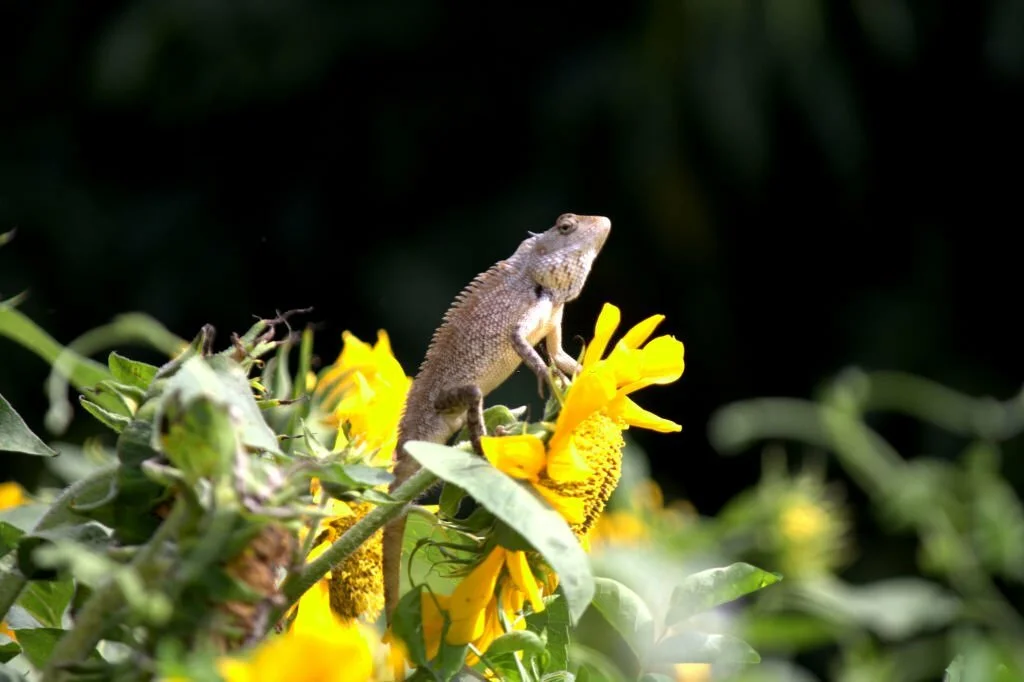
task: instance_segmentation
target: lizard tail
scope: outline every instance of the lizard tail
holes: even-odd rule
[[[392,625],[394,611],[400,598],[400,582],[403,538],[406,525],[406,515],[404,514],[390,522],[384,527],[382,543],[382,558],[384,581],[385,612],[388,628]]]

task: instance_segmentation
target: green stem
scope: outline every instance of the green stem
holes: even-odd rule
[[[281,587],[289,607],[336,565],[349,556],[378,530],[407,511],[407,504],[390,504],[383,506],[377,506],[347,531],[314,561],[306,565],[302,571],[291,575]],[[425,469],[421,469],[401,485],[391,496],[401,503],[411,502],[437,481],[437,476]]]
[[[888,442],[853,415],[835,408],[800,399],[780,398],[759,398],[733,403],[719,409],[709,423],[709,436],[713,445],[722,452],[734,453],[758,441],[782,439],[806,443],[834,452],[854,480],[872,495],[897,496],[902,488],[902,476],[905,472],[905,461]]]
[[[977,398],[956,391],[934,381],[903,372],[889,371],[865,372],[857,370],[847,370],[836,379],[835,387],[853,398],[856,408],[865,412],[890,411],[905,414],[935,425],[957,435],[1000,441],[1009,439],[1024,431],[1024,391],[1004,402],[988,397]]]
[[[107,620],[125,605],[124,594],[116,581],[112,579],[98,588],[86,602],[76,617],[74,627],[58,641],[43,672],[42,682],[59,682],[63,677],[61,668],[83,661],[95,648],[102,638]],[[189,511],[187,505],[179,502],[173,506],[171,512],[130,565],[140,572],[145,572],[148,564],[157,558],[164,543],[175,536],[188,517]]]
[[[106,491],[110,484],[110,479],[116,474],[118,464],[111,464],[95,471],[86,477],[68,486],[53,503],[35,525],[32,532],[38,532],[54,527],[76,515],[69,507],[75,498],[86,493]],[[0,577],[0,621],[5,618],[9,610],[27,584],[27,579],[15,568]]]

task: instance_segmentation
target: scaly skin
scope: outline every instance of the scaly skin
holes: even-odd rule
[[[399,428],[392,492],[420,468],[417,462],[403,451],[405,442],[416,440],[444,443],[467,424],[475,450],[480,454],[479,439],[483,432],[483,397],[499,386],[524,362],[537,377],[540,393],[549,379],[548,367],[534,347],[544,339],[547,352],[557,371],[572,377],[579,369],[575,359],[562,349],[561,321],[564,304],[579,297],[594,260],[608,236],[612,224],[606,217],[563,214],[549,230],[524,240],[514,254],[476,277],[456,298],[434,334],[424,360],[408,394]],[[383,558],[386,612],[389,625],[399,597],[399,583],[405,514],[384,527]]]

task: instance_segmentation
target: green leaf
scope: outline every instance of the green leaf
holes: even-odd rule
[[[178,394],[171,394],[164,404],[163,417],[159,430],[160,448],[174,466],[181,470],[192,484],[203,477],[216,482],[229,471],[233,463],[238,444],[235,425],[226,406],[204,395],[196,396],[184,404],[178,402]]]
[[[427,664],[426,649],[423,628],[421,606],[421,593],[424,588],[419,586],[405,593],[396,606],[391,627],[394,634],[405,645],[407,657],[414,666],[422,666]]]
[[[624,672],[620,669],[608,654],[580,643],[573,643],[570,649],[572,663],[577,667],[576,676],[577,680],[588,679],[592,682],[626,682],[628,678]]]
[[[115,413],[82,396],[79,401],[83,408],[103,424],[117,433],[121,433],[131,421],[130,417]]]
[[[5,635],[0,635],[0,664],[5,663],[9,661],[16,656],[21,653],[21,648],[15,641],[11,640]],[[0,680],[3,680],[2,676],[0,676]],[[6,639],[8,641],[2,641]]]
[[[751,664],[760,662],[760,656],[750,645],[738,638],[729,635],[694,632],[683,632],[664,639],[655,646],[648,659],[648,664],[672,663]]]
[[[439,500],[439,508],[440,512],[449,518],[456,518],[458,513],[461,502],[465,496],[465,491],[452,483],[447,482],[443,484]]]
[[[843,634],[843,628],[825,618],[803,613],[758,612],[747,613],[742,631],[743,638],[756,648],[784,652],[795,652],[818,648],[840,639]]]
[[[126,416],[133,416],[146,398],[146,392],[142,389],[133,385],[109,379],[101,382],[87,390],[87,395],[94,400],[111,397],[117,400],[118,407],[117,412]]]
[[[282,455],[276,436],[266,423],[254,398],[246,375],[237,363],[223,356],[203,357],[193,356],[169,379],[158,411],[163,411],[171,395],[178,394],[178,400],[186,404],[196,397],[204,396],[237,409],[241,427],[242,443],[253,449]]]
[[[569,667],[570,621],[566,599],[560,595],[545,599],[545,610],[542,615],[546,615],[544,620],[547,637],[548,660],[545,666],[545,672],[567,671]]]
[[[964,673],[964,666],[963,657],[961,654],[957,654],[946,669],[944,673],[943,682],[965,682],[963,675]]]
[[[16,602],[38,621],[42,625],[49,628],[59,628],[62,624],[62,615],[70,602],[74,592],[74,584],[71,579],[56,581],[31,581]],[[19,631],[19,642],[21,637]]]
[[[524,662],[513,653],[506,653],[498,655],[488,654],[486,658],[486,664],[495,674],[495,678],[504,682],[536,682],[534,677],[528,673]],[[465,682],[479,682],[479,677],[472,677]],[[527,659],[526,664],[530,664],[532,659]],[[456,680],[461,679],[457,676]]]
[[[10,666],[0,663],[0,682],[26,682],[26,678],[19,672]]]
[[[111,352],[108,356],[108,367],[115,380],[144,390],[148,388],[156,374],[158,367],[147,363],[130,359],[115,352]]]
[[[481,505],[529,541],[559,576],[559,589],[566,598],[572,623],[576,622],[587,608],[594,593],[594,581],[587,556],[564,519],[554,510],[517,481],[497,470],[481,457],[460,450],[431,443],[415,442],[406,443],[406,451],[424,467],[443,479],[462,487]]]
[[[287,399],[292,397],[292,379],[288,371],[288,357],[293,344],[285,341],[277,350],[276,356],[268,360],[261,375],[261,382],[266,386],[271,397],[279,399]]]
[[[66,349],[21,312],[14,309],[2,308],[0,312],[0,336],[5,336],[42,358],[48,364],[53,365]],[[110,377],[109,371],[101,364],[70,351],[67,364],[64,369],[68,371],[69,379],[77,389],[82,390]]]
[[[28,291],[23,291],[7,299],[0,300],[0,310],[8,309],[12,309],[19,305],[27,299],[28,295]]]
[[[13,604],[3,619],[7,624],[10,629],[15,631],[43,627],[43,625],[23,607],[17,604]]]
[[[489,656],[496,656],[517,651],[525,651],[530,654],[539,654],[545,650],[545,642],[538,634],[527,630],[521,630],[508,632],[494,639],[490,646],[485,653]]]
[[[654,643],[654,624],[651,612],[640,596],[620,582],[607,578],[600,577],[595,579],[595,592],[592,605],[604,618],[625,640],[639,660],[642,661]]]
[[[324,486],[331,494],[344,492],[350,490],[362,490],[388,484],[393,480],[393,475],[383,468],[362,464],[344,464],[340,462],[332,462],[323,465],[316,470],[315,474],[323,484],[335,484],[343,490],[333,492],[328,485]]]
[[[23,575],[32,580],[54,580],[58,576],[47,566],[41,566],[35,559],[34,554],[39,547],[50,546],[61,540],[72,540],[81,544],[84,548],[100,550],[105,549],[109,539],[109,533],[105,527],[93,521],[64,525],[30,533],[20,540],[18,546],[18,566]]]
[[[694,615],[711,609],[778,582],[782,579],[781,575],[768,572],[746,563],[736,563],[726,567],[709,569],[687,577],[672,593],[666,625],[673,625],[689,618]]]
[[[149,400],[118,438],[116,449],[119,465],[115,470],[115,476],[105,490],[101,487],[91,495],[75,501],[74,510],[114,529],[116,541],[123,545],[141,544],[147,542],[160,522],[160,518],[152,511],[169,494],[165,486],[152,482],[143,469],[143,463],[158,457],[159,453],[150,445],[153,436],[152,413],[156,411],[157,403]]]
[[[541,682],[573,682],[574,676],[569,671],[554,671],[556,672],[545,673],[541,678]]]
[[[1019,638],[987,636],[973,629],[963,629],[953,633],[952,650],[958,653],[946,669],[943,680],[951,682],[1018,682],[1024,678],[1024,669],[1020,662],[1020,651]]]
[[[30,532],[49,509],[47,505],[32,502],[13,507],[0,511],[0,521],[12,526],[24,533]]]
[[[34,667],[42,669],[49,662],[53,649],[61,637],[65,635],[67,631],[57,628],[37,628],[17,631],[18,641],[21,646],[25,656]],[[101,662],[103,660],[95,650],[89,654],[87,660]]]
[[[521,406],[513,409],[499,403],[484,410],[484,428],[486,434],[493,435],[500,429],[509,429],[519,424],[522,417],[526,411],[526,406]],[[463,427],[456,436],[455,442],[469,440],[468,427]]]
[[[13,525],[5,521],[0,521],[0,557],[4,556],[18,545],[18,539],[24,535],[24,531]]]
[[[91,441],[82,446],[66,442],[57,442],[52,445],[60,452],[60,456],[45,460],[47,469],[66,484],[71,484],[95,474],[98,470],[114,463],[115,459],[113,452],[96,441]]]
[[[443,635],[438,653],[433,663],[432,667],[441,679],[446,682],[455,678],[460,672],[464,666],[466,657],[469,651],[468,645],[451,645],[446,642]]]
[[[465,538],[455,531],[437,524],[426,511],[422,513],[410,513],[407,517],[405,534],[403,538],[403,556],[401,580],[402,589],[406,589],[413,584],[425,584],[434,591],[449,595],[461,579],[450,577],[451,564],[445,563],[450,560],[432,543],[446,543],[446,552],[457,560],[468,560],[476,555],[468,551],[462,551],[452,546],[465,542]]]
[[[24,454],[44,456],[55,456],[57,452],[48,447],[42,440],[31,431],[23,420],[4,397],[0,394],[0,451],[13,452]],[[0,315],[4,315],[1,310]]]

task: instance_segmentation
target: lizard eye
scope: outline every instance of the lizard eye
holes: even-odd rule
[[[560,234],[567,235],[577,228],[577,223],[574,217],[564,215],[559,217],[555,226]]]

